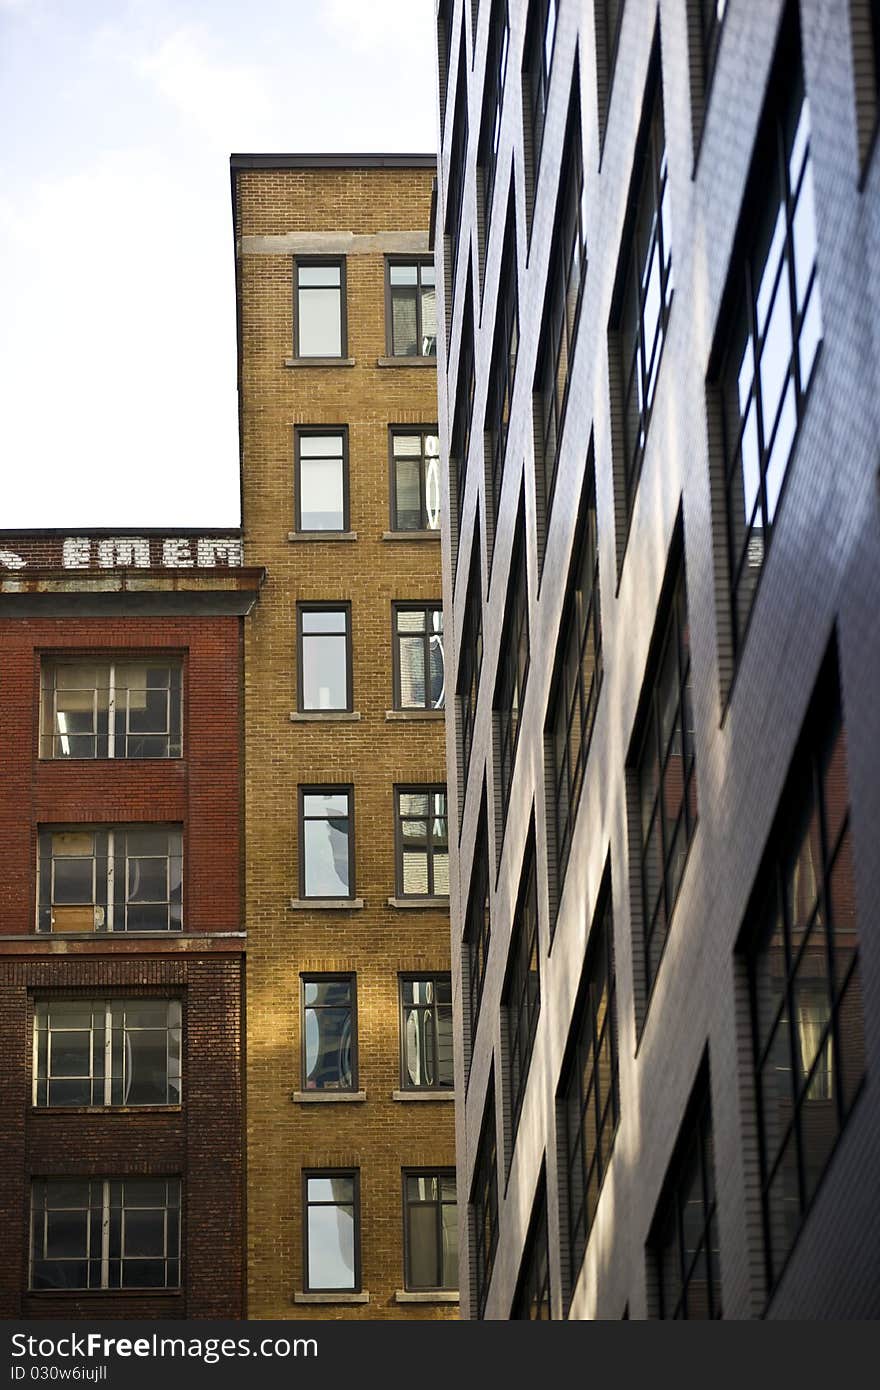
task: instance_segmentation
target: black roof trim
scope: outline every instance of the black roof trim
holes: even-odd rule
[[[437,154],[431,153],[231,153],[230,158],[230,171],[257,169],[340,168],[437,168]]]
[[[84,524],[47,528],[36,527],[0,528],[0,538],[30,538],[34,539],[80,537],[119,537],[146,538],[151,537],[174,538],[197,537],[212,538],[240,538],[244,532],[240,523],[224,527],[211,527],[175,526],[170,522],[166,527],[94,527]]]

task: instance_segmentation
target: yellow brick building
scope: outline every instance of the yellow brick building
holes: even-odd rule
[[[244,543],[248,563],[267,567],[268,581],[245,631],[248,1309],[250,1317],[456,1317],[456,1248],[443,709],[443,669],[433,266],[428,247],[433,156],[240,156],[232,156],[238,322]]]

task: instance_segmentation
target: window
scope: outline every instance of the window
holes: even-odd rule
[[[498,670],[494,698],[498,745],[498,761],[502,808],[506,817],[530,660],[528,609],[528,577],[525,547],[525,519],[524,504],[521,498],[510,568],[510,573],[500,645]]]
[[[484,793],[475,845],[473,863],[463,933],[468,986],[470,1034],[470,1045],[472,1049],[477,1027],[487,964],[491,935],[489,880],[489,858],[485,795]]]
[[[484,247],[492,214],[492,202],[500,138],[500,131],[509,45],[509,21],[507,0],[493,0],[489,21],[489,30],[487,43],[486,72],[479,145],[477,175],[485,228]]]
[[[322,1170],[303,1173],[305,1218],[304,1225],[304,1266],[306,1291],[360,1291],[361,1278],[360,1261],[360,1209],[359,1174],[357,1170],[343,1171]]]
[[[600,160],[609,116],[611,96],[625,0],[594,0],[594,13],[598,98]]]
[[[761,1184],[768,1292],[772,1291],[792,1249],[863,1079],[865,1062],[845,730],[842,726],[836,652],[823,670],[795,755],[747,920],[744,948],[750,985],[755,1089],[761,1160]]]
[[[297,532],[345,532],[349,525],[348,468],[348,434],[345,428],[325,430],[296,428],[295,433],[296,493],[295,522]]]
[[[435,272],[432,260],[407,261],[388,260],[387,264],[388,282],[388,346],[391,356],[436,357],[436,342],[437,326]]]
[[[658,1295],[657,1315],[663,1319],[714,1319],[722,1316],[712,1122],[708,1077],[708,1067],[704,1069],[682,1129],[652,1228],[649,1250],[656,1276]]]
[[[77,1106],[127,1106],[179,1104],[181,1097],[181,1002],[144,997],[135,999],[70,999],[38,1000],[34,1006],[33,1055],[33,1104],[38,1107]]]
[[[396,815],[396,862],[397,894],[401,897],[422,897],[449,896],[448,822],[446,786],[399,787],[395,789]]]
[[[304,1091],[357,1091],[357,1059],[356,984],[354,975],[303,975],[302,980],[303,1033],[302,1043]]]
[[[42,696],[41,710],[40,757],[61,759],[146,758],[180,757],[182,750],[182,668],[180,660],[162,657],[132,660],[76,658],[44,659],[41,671]]]
[[[448,972],[429,976],[400,976],[402,1061],[402,1083],[405,1089],[451,1089],[453,1085],[453,1052],[451,978]]]
[[[586,263],[586,214],[582,148],[579,67],[576,61],[573,76],[555,217],[555,232],[551,249],[534,388],[535,398],[537,459],[542,482],[540,502],[542,508],[545,535],[551,507]]]
[[[557,1104],[565,1140],[564,1153],[569,1265],[572,1288],[582,1263],[612,1153],[619,1115],[617,1011],[613,941],[613,926],[610,878],[606,872],[593,921],[557,1095]]]
[[[353,709],[352,695],[350,606],[346,604],[338,607],[300,604],[297,608],[299,652],[298,702],[300,711],[349,711]]]
[[[467,464],[471,432],[475,385],[474,334],[471,278],[469,273],[461,335],[455,397],[452,412],[450,438],[450,478],[454,478],[456,514],[456,539],[460,536],[465,494]]]
[[[300,889],[302,898],[351,898],[354,894],[354,846],[352,800],[353,794],[351,788],[333,786],[329,787],[300,787]]]
[[[618,382],[612,381],[612,400],[619,400],[619,462],[616,485],[619,495],[618,519],[621,542],[627,534],[642,464],[671,303],[673,286],[667,161],[662,94],[659,38],[651,60],[642,122],[636,148],[627,215],[613,301],[610,329],[609,357]]]
[[[295,355],[300,358],[313,357],[341,358],[345,355],[346,345],[345,301],[345,259],[320,259],[296,260]]]
[[[447,318],[451,323],[459,249],[461,214],[463,204],[465,177],[465,166],[468,138],[467,89],[465,62],[465,46],[463,41],[460,46],[449,163],[449,171],[445,194],[446,217],[444,227],[446,238],[446,251],[445,262],[450,268],[450,277]]]
[[[502,1004],[511,1107],[511,1136],[515,1140],[527,1082],[534,1040],[541,1006],[539,961],[538,906],[534,840],[533,834],[529,837],[512,928],[506,975],[502,993]]]
[[[479,524],[474,531],[472,561],[464,612],[458,669],[457,699],[464,775],[462,781],[466,782],[472,745],[483,653],[482,612],[482,587],[479,546]]]
[[[499,1234],[498,1207],[497,1152],[493,1070],[490,1074],[488,1092],[474,1170],[471,1200],[471,1212],[475,1237],[474,1244],[475,1257],[473,1267],[475,1276],[478,1316],[482,1319],[490,1284]]]
[[[441,136],[445,114],[449,75],[451,70],[454,0],[440,0],[437,18],[438,42],[438,75],[441,121]]]
[[[180,1179],[108,1179],[67,1177],[33,1179],[31,1187],[31,1254],[30,1287],[35,1290],[174,1288],[180,1287]]]
[[[136,827],[41,829],[39,833],[39,883],[38,930],[42,932],[180,931],[182,924],[182,831],[178,828],[140,826]]]
[[[536,1195],[525,1244],[522,1262],[510,1316],[512,1320],[551,1320],[549,1241],[546,1198],[546,1184],[543,1171]]]
[[[697,799],[687,597],[683,554],[677,562],[669,599],[661,604],[656,655],[649,659],[649,674],[643,695],[635,769],[638,794],[644,953],[646,992],[649,996],[660,963],[697,818]]]
[[[554,906],[558,906],[583,784],[603,673],[602,636],[596,520],[594,459],[591,443],[587,464],[579,521],[576,531],[561,621],[545,731],[547,760],[552,780],[551,816],[555,856]]]
[[[507,437],[511,411],[519,341],[516,229],[513,181],[511,181],[507,227],[500,275],[493,346],[490,368],[484,429],[487,436],[487,451],[490,459],[493,520],[497,525]]]
[[[556,0],[531,0],[527,18],[522,77],[525,145],[527,150],[527,201],[530,227],[543,141],[543,135],[549,98],[550,75],[556,28],[557,9]]]
[[[394,708],[400,710],[414,709],[443,710],[445,702],[445,669],[443,639],[443,610],[439,604],[420,605],[396,602],[393,606],[394,639]]]
[[[407,1290],[458,1290],[458,1224],[455,1170],[441,1170],[432,1172],[404,1171],[405,1271],[405,1286]]]
[[[392,463],[391,514],[392,529],[399,531],[440,531],[440,448],[435,425],[420,430],[393,428],[390,433]]]
[[[771,105],[763,117],[745,208],[749,227],[742,228],[722,311],[727,337],[719,379],[723,432],[726,522],[734,653],[739,655],[758,582],[770,543],[788,464],[791,457],[823,331],[817,270],[809,104],[804,92],[797,34],[782,41],[771,89]],[[756,222],[751,209],[761,208]]]

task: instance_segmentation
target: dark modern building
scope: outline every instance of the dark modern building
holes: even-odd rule
[[[459,1205],[469,1216],[461,1270],[462,1314],[473,1318],[864,1317],[880,1313],[880,853],[880,563],[877,438],[880,433],[880,161],[877,144],[880,14],[869,0],[702,0],[441,0],[438,10],[441,159],[435,226],[441,447],[445,468],[442,543],[450,718],[447,731]]]

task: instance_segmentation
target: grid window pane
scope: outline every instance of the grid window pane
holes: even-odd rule
[[[502,993],[508,1073],[511,1096],[512,1130],[515,1139],[526,1088],[533,1044],[541,1007],[540,989],[537,885],[534,844],[530,838],[512,928],[506,976]]]
[[[717,1219],[716,1211],[711,1107],[707,1081],[701,1082],[699,1094],[678,1145],[654,1223],[655,1234],[650,1246],[658,1281],[659,1299],[658,1316],[665,1319],[712,1319],[722,1317]]]
[[[478,1316],[483,1316],[493,1269],[499,1234],[498,1215],[497,1155],[493,1072],[490,1076],[488,1096],[475,1165],[471,1201],[471,1214],[475,1236],[475,1267]]]
[[[139,931],[181,930],[182,923],[182,832],[176,828],[116,827],[98,830],[80,831],[41,830],[39,840],[38,930],[48,932]]]
[[[445,669],[443,639],[443,609],[437,605],[420,608],[413,608],[394,605],[395,704],[397,709],[443,709],[445,701]]]
[[[63,659],[45,659],[41,667],[40,757],[45,758],[164,758],[180,756],[182,749],[182,663],[163,659],[137,661],[109,659],[89,664]]]
[[[453,1052],[451,978],[448,974],[420,977],[400,977],[401,1012],[402,1082],[405,1088],[422,1089],[447,1089],[453,1086]]]
[[[390,351],[393,356],[436,357],[436,299],[434,267],[431,262],[418,261],[409,263],[390,262],[388,266],[390,317]]]
[[[179,1226],[180,1188],[179,1179],[142,1179],[132,1182],[101,1179],[36,1179],[32,1180],[31,1219],[31,1289],[175,1288],[180,1285],[180,1235]]]
[[[391,435],[393,468],[392,526],[396,531],[439,530],[440,477],[439,472],[439,440],[437,434],[426,430],[415,433],[393,430]]]

